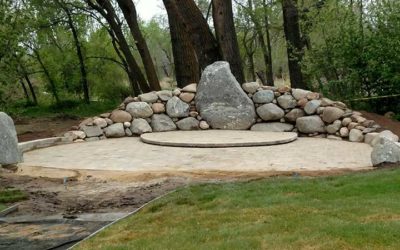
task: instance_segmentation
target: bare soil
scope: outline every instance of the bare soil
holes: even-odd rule
[[[59,116],[52,118],[17,118],[14,120],[17,132],[19,142],[23,142],[33,140],[60,136],[71,129],[71,127],[79,124],[79,117],[63,116]]]
[[[364,111],[361,112],[366,119],[373,120],[377,123],[382,127],[382,131],[386,129],[391,131],[397,135],[400,136],[400,121],[393,120],[381,115]]]
[[[2,222],[0,217],[0,249],[66,249],[109,223],[111,221],[83,221],[75,220],[76,216],[80,214],[117,213],[128,213],[134,211],[150,201],[187,183],[183,178],[157,178],[143,182],[135,181],[138,179],[122,178],[106,178],[106,174],[97,176],[96,173],[82,173],[75,171],[33,168],[13,173],[0,169],[0,188],[16,188],[27,194],[28,199],[18,203],[18,210],[8,215],[7,219],[24,218],[25,222]],[[56,216],[63,219],[48,220],[45,216]],[[67,181],[65,185],[63,176],[67,176]]]
[[[24,192],[28,195],[28,199],[19,203],[19,210],[11,215],[13,216],[24,215],[31,215],[44,216],[58,214],[70,215],[83,213],[126,212],[132,211],[153,199],[180,186],[184,185],[185,181],[181,179],[172,179],[162,178],[156,179],[146,182],[107,180],[104,178],[93,177],[93,175],[78,176],[69,176],[65,185],[62,171],[58,171],[61,178],[39,177],[26,176],[3,171],[0,177],[0,188],[15,188]]]

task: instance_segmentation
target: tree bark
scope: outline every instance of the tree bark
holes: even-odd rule
[[[147,45],[145,40],[140,30],[139,25],[137,21],[137,14],[135,6],[132,0],[117,0],[119,6],[122,11],[131,33],[135,41],[136,46],[141,56],[144,67],[151,90],[161,90],[159,79],[158,79],[154,64]]]
[[[269,58],[268,64],[268,68],[267,72],[271,75],[268,75],[268,80],[270,85],[273,86],[274,86],[273,68],[272,61],[272,50],[270,34],[270,30],[269,17],[267,11],[267,7],[266,0],[263,0],[264,16],[265,31],[266,35],[266,39],[268,55],[268,60]]]
[[[301,39],[299,23],[299,19],[297,7],[297,0],[282,0],[282,4],[284,25],[284,31],[286,39],[287,45],[288,62],[291,84],[292,88],[301,88],[306,89],[307,87],[303,80],[303,76],[301,71],[301,67],[300,63],[302,59],[303,53],[303,44]]]
[[[175,0],[177,6],[180,14],[185,25],[193,46],[196,52],[197,57],[199,62],[200,68],[203,69],[214,62],[222,59],[218,45],[216,40],[212,33],[206,20],[194,1],[192,0]]]
[[[29,77],[25,71],[24,73],[24,77],[28,85],[29,89],[30,90],[34,105],[37,105],[38,103],[37,99],[36,94],[31,81],[30,81]]]
[[[84,95],[84,99],[85,103],[89,104],[90,102],[89,87],[88,88],[87,72],[82,51],[81,44],[79,40],[78,33],[73,21],[70,10],[66,7],[60,3],[61,8],[63,9],[67,16],[69,26],[73,35],[74,43],[75,43],[76,51],[79,61],[80,68],[81,74],[81,82]]]
[[[33,85],[29,78],[29,76],[25,67],[25,66],[21,61],[17,59],[18,61],[19,66],[21,67],[22,75],[28,85],[29,90],[31,94],[33,100],[33,104],[35,105],[39,104],[38,103],[35,91],[33,87]]]
[[[22,78],[20,78],[19,81],[23,89],[24,93],[27,103],[30,103],[30,98],[26,87],[24,83]]]
[[[240,84],[244,83],[244,77],[242,63],[240,55],[238,42],[233,19],[232,2],[231,0],[212,0],[213,10],[213,16],[214,24],[217,40],[219,45],[223,60],[228,61],[230,65],[232,72],[235,77]]]
[[[177,6],[175,0],[163,0],[168,16],[171,38],[173,53],[175,68],[176,78],[178,87],[183,87],[191,83],[198,83],[200,74],[199,68],[200,69],[197,59],[195,51],[192,45],[184,22],[180,14]]]
[[[95,0],[99,4],[97,5],[90,0],[85,0],[88,5],[92,8],[99,12],[107,21],[112,31],[117,39],[122,53],[123,53],[130,70],[135,77],[135,81],[139,84],[141,92],[149,92],[150,88],[146,81],[146,80],[140,69],[140,68],[133,56],[127,41],[125,37],[121,28],[120,22],[118,22],[117,16],[111,2],[104,0]]]

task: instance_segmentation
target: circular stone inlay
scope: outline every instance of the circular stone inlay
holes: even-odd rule
[[[288,143],[297,140],[297,133],[285,132],[273,132],[251,131],[223,130],[207,130],[205,131],[178,131],[141,134],[141,140],[146,143],[151,144],[164,146],[187,147],[211,148],[232,147],[264,146]]]

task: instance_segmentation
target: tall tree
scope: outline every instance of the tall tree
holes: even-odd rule
[[[20,78],[19,81],[23,89],[27,104],[28,103],[30,103],[30,99],[27,89],[25,85],[25,83],[24,83],[22,78]]]
[[[30,48],[32,49],[33,53],[33,55],[38,62],[40,66],[43,70],[43,72],[49,83],[50,89],[57,104],[61,103],[60,102],[58,91],[55,80],[53,78],[50,74],[49,70],[48,69],[44,63],[42,58],[40,54],[38,49],[31,47]]]
[[[257,47],[255,42],[256,38],[256,34],[252,33],[250,29],[244,29],[243,32],[242,43],[245,50],[246,55],[249,66],[249,75],[251,76],[251,80],[254,81],[256,80],[255,64],[254,59],[254,55],[256,51]]]
[[[262,52],[266,69],[267,81],[267,82],[263,84],[273,85],[272,86],[274,85],[273,73],[272,69],[271,46],[272,45],[268,44],[268,47],[264,38],[264,33],[260,19],[256,12],[258,10],[254,10],[253,4],[253,0],[248,0],[248,7],[247,5],[248,10],[247,12],[251,19],[254,25],[257,36]],[[266,18],[266,22],[268,22],[268,13],[264,12],[264,18]],[[266,28],[267,38],[269,37],[269,30],[270,29]],[[266,4],[262,7],[266,10]],[[269,23],[265,23],[266,26]],[[269,39],[267,39],[269,43],[270,43]]]
[[[190,40],[189,34],[186,26],[176,4],[175,0],[163,0],[165,7],[167,11],[170,31],[174,60],[176,76],[177,83],[179,87],[183,87],[191,83],[199,81],[199,63],[198,63],[195,51]]]
[[[214,62],[222,59],[217,42],[211,31],[206,19],[204,17],[202,13],[194,1],[195,0],[175,0],[178,9],[191,40],[191,41],[196,52],[199,63],[201,69],[203,69]]]
[[[267,49],[268,55],[268,68],[267,72],[270,74],[268,76],[269,78],[268,82],[269,80],[270,85],[274,85],[273,69],[272,60],[272,50],[270,34],[270,25],[268,9],[268,5],[266,2],[266,0],[263,0],[263,5],[262,5],[264,12],[264,23],[266,38]]]
[[[32,99],[34,105],[37,105],[38,103],[35,91],[32,83],[29,77],[27,70],[22,61],[16,54],[15,57],[17,59],[18,67],[20,72],[21,78],[21,80],[22,82],[24,78],[26,82],[27,83],[33,100]]]
[[[244,83],[244,76],[243,71],[238,42],[233,19],[232,2],[231,0],[212,0],[213,14],[214,25],[217,39],[219,45],[223,60],[228,61],[230,64],[231,69],[233,74],[236,78],[239,83]]]
[[[291,82],[291,86],[295,88],[302,88],[304,89],[308,87],[303,81],[303,77],[300,63],[302,59],[303,55],[303,43],[301,38],[299,22],[299,16],[297,6],[297,0],[282,0],[282,4],[284,27],[284,31],[286,39],[287,45],[288,62],[290,78]]]
[[[134,93],[140,93],[140,88],[138,85],[137,77],[131,68],[128,63],[125,55],[121,50],[121,48],[125,46],[121,46],[115,34],[108,24],[103,23],[101,16],[96,15],[92,10],[85,10],[88,14],[90,16],[99,23],[104,30],[108,32],[110,39],[111,37],[111,44],[116,54],[120,61],[117,60],[113,58],[107,57],[99,57],[97,56],[93,57],[93,56],[88,58],[96,58],[101,59],[115,63],[121,67],[126,73],[128,77],[129,82]]]
[[[67,17],[67,22],[70,29],[72,33],[75,46],[80,68],[81,76],[81,82],[84,95],[84,99],[85,103],[89,104],[90,102],[89,88],[88,84],[87,75],[87,71],[86,67],[82,50],[82,45],[80,41],[78,31],[74,23],[74,21],[72,17],[72,13],[68,6],[65,5],[62,1],[58,0],[56,2],[61,8],[65,13]]]
[[[137,14],[135,6],[132,0],[117,0],[119,6],[122,11],[131,33],[135,41],[136,46],[141,56],[144,67],[147,77],[149,83],[152,90],[161,90],[160,85],[151,55],[145,40],[140,30],[139,25],[137,19]]]
[[[151,90],[133,55],[131,51],[128,43],[125,37],[121,27],[121,23],[118,18],[117,14],[115,12],[114,8],[110,2],[106,0],[96,0],[97,4],[90,0],[85,0],[87,4],[101,14],[106,20],[115,36],[118,41],[118,44],[121,50],[131,71],[135,77],[135,82],[140,86],[140,90],[136,85],[135,90],[135,94],[141,93],[140,91],[144,92],[148,92]]]

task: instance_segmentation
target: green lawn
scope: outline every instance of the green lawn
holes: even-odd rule
[[[18,190],[12,189],[0,189],[0,211],[1,211],[6,208],[7,208],[7,204],[15,202],[26,199],[27,198],[26,194],[25,194]]]
[[[334,177],[308,178],[302,177],[294,178],[280,177],[243,183],[211,184],[194,186],[182,189],[159,200],[144,209],[137,214],[114,225],[79,246],[78,249],[362,249],[398,249],[400,245],[400,169],[395,170],[385,170]]]

